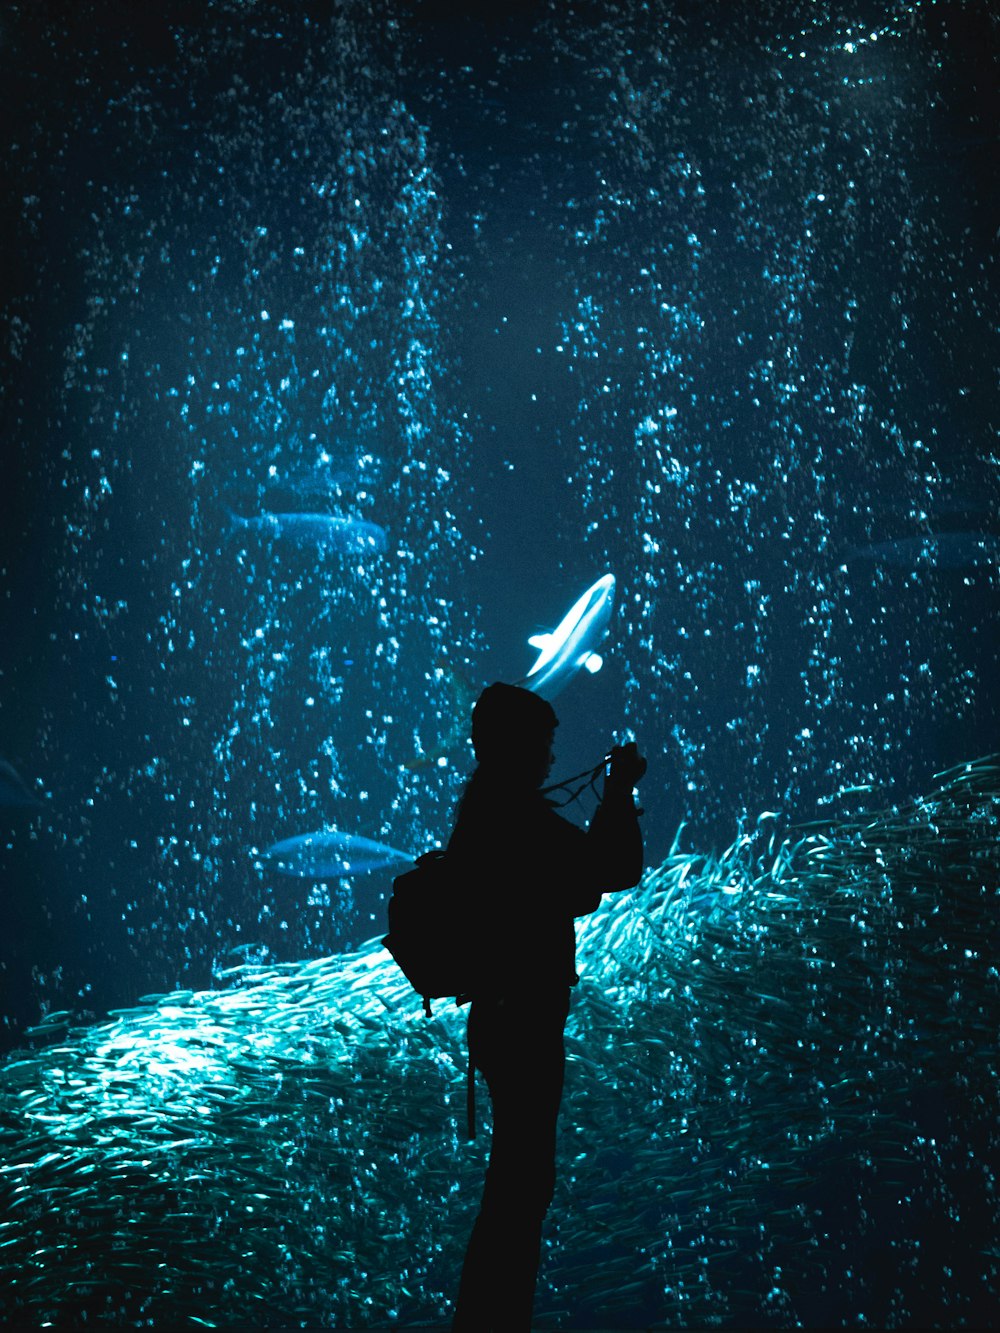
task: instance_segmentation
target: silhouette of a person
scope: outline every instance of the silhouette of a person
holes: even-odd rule
[[[576,983],[574,918],[595,910],[603,893],[637,885],[642,872],[643,848],[632,790],[647,767],[633,744],[614,748],[601,802],[586,833],[559,816],[539,790],[554,762],[552,748],[557,718],[550,704],[526,689],[497,683],[484,690],[472,712],[472,736],[477,762],[461,800],[448,854],[467,863],[469,889],[482,907],[477,924],[482,947],[481,981],[473,992],[468,1024],[470,1057],[486,1079],[493,1107],[493,1137],[481,1206],[466,1252],[452,1328],[477,1333],[529,1331],[539,1261],[542,1224],[554,1192],[556,1125],[563,1087],[565,1061],[563,1039],[571,987]]]

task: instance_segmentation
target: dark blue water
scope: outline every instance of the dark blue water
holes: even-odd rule
[[[575,773],[633,733],[651,760],[643,797],[650,864],[665,857],[682,822],[684,848],[722,848],[769,810],[786,826],[927,792],[937,771],[1000,748],[998,663],[1000,452],[995,441],[995,22],[987,4],[557,4],[515,7],[490,23],[442,5],[233,3],[143,9],[111,3],[60,13],[17,4],[4,19],[7,346],[0,577],[0,751],[41,806],[2,806],[4,1045],[53,1008],[87,1019],[148,992],[203,986],[240,956],[276,961],[328,955],[382,933],[390,874],[316,882],[281,876],[258,857],[273,842],[326,826],[418,853],[445,835],[471,756],[460,740],[471,697],[489,680],[522,678],[536,657],[527,637],[550,629],[599,576],[616,575],[616,605],[598,674],[579,673],[558,697],[557,772]]]

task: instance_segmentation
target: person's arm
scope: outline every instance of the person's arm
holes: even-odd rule
[[[559,817],[553,821],[558,827],[558,882],[564,885],[567,893],[566,905],[574,916],[586,915],[598,908],[603,893],[624,890],[638,884],[643,868],[643,844],[632,789],[645,771],[645,760],[640,759],[633,744],[629,747],[616,747],[612,752],[612,765],[600,804],[585,833]]]
[[[610,771],[606,780],[602,799],[587,832],[588,853],[593,863],[592,882],[599,883],[602,892],[612,892],[634,887],[640,880],[643,868],[643,841],[632,791],[646,771],[646,761],[638,753],[636,744],[632,741],[629,745],[612,747]]]

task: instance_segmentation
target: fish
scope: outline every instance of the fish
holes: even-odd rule
[[[227,509],[232,531],[242,531],[266,541],[288,543],[295,546],[310,545],[342,555],[381,554],[387,550],[387,534],[384,528],[372,522],[351,516],[332,515],[319,512],[266,512],[250,517],[243,517]]]
[[[978,517],[973,520],[972,515],[988,515],[992,509],[990,493],[991,483],[987,475],[979,475],[960,480],[956,477],[943,478],[938,481],[925,480],[924,488],[913,494],[892,492],[877,499],[873,507],[879,512],[897,517],[900,521],[918,521],[935,523],[938,519],[962,516],[973,522],[981,522]]]
[[[946,531],[937,533],[897,538],[854,548],[848,554],[847,559],[912,568],[920,564],[928,564],[938,568],[954,569],[1000,563],[1000,535],[987,532],[967,531]]]
[[[609,573],[597,580],[577,601],[552,632],[530,636],[529,645],[539,649],[539,656],[527,676],[515,683],[547,699],[555,697],[581,669],[595,674],[603,664],[603,658],[594,650],[607,634],[613,607],[616,582],[614,575]]]
[[[43,804],[29,789],[21,776],[8,761],[0,759],[0,805],[12,808],[37,808]]]
[[[328,829],[300,835],[275,843],[263,853],[261,859],[269,862],[278,873],[296,878],[319,879],[347,878],[402,866],[416,860],[409,853],[364,837]]]

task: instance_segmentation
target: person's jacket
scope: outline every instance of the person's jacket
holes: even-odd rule
[[[637,813],[630,790],[607,783],[603,799],[586,832],[561,817],[538,790],[517,787],[480,766],[472,776],[461,803],[448,851],[465,867],[466,890],[477,903],[483,962],[482,994],[497,994],[509,990],[565,988],[576,983],[574,918],[596,910],[603,893],[626,889],[638,883],[643,869],[643,848]]]

